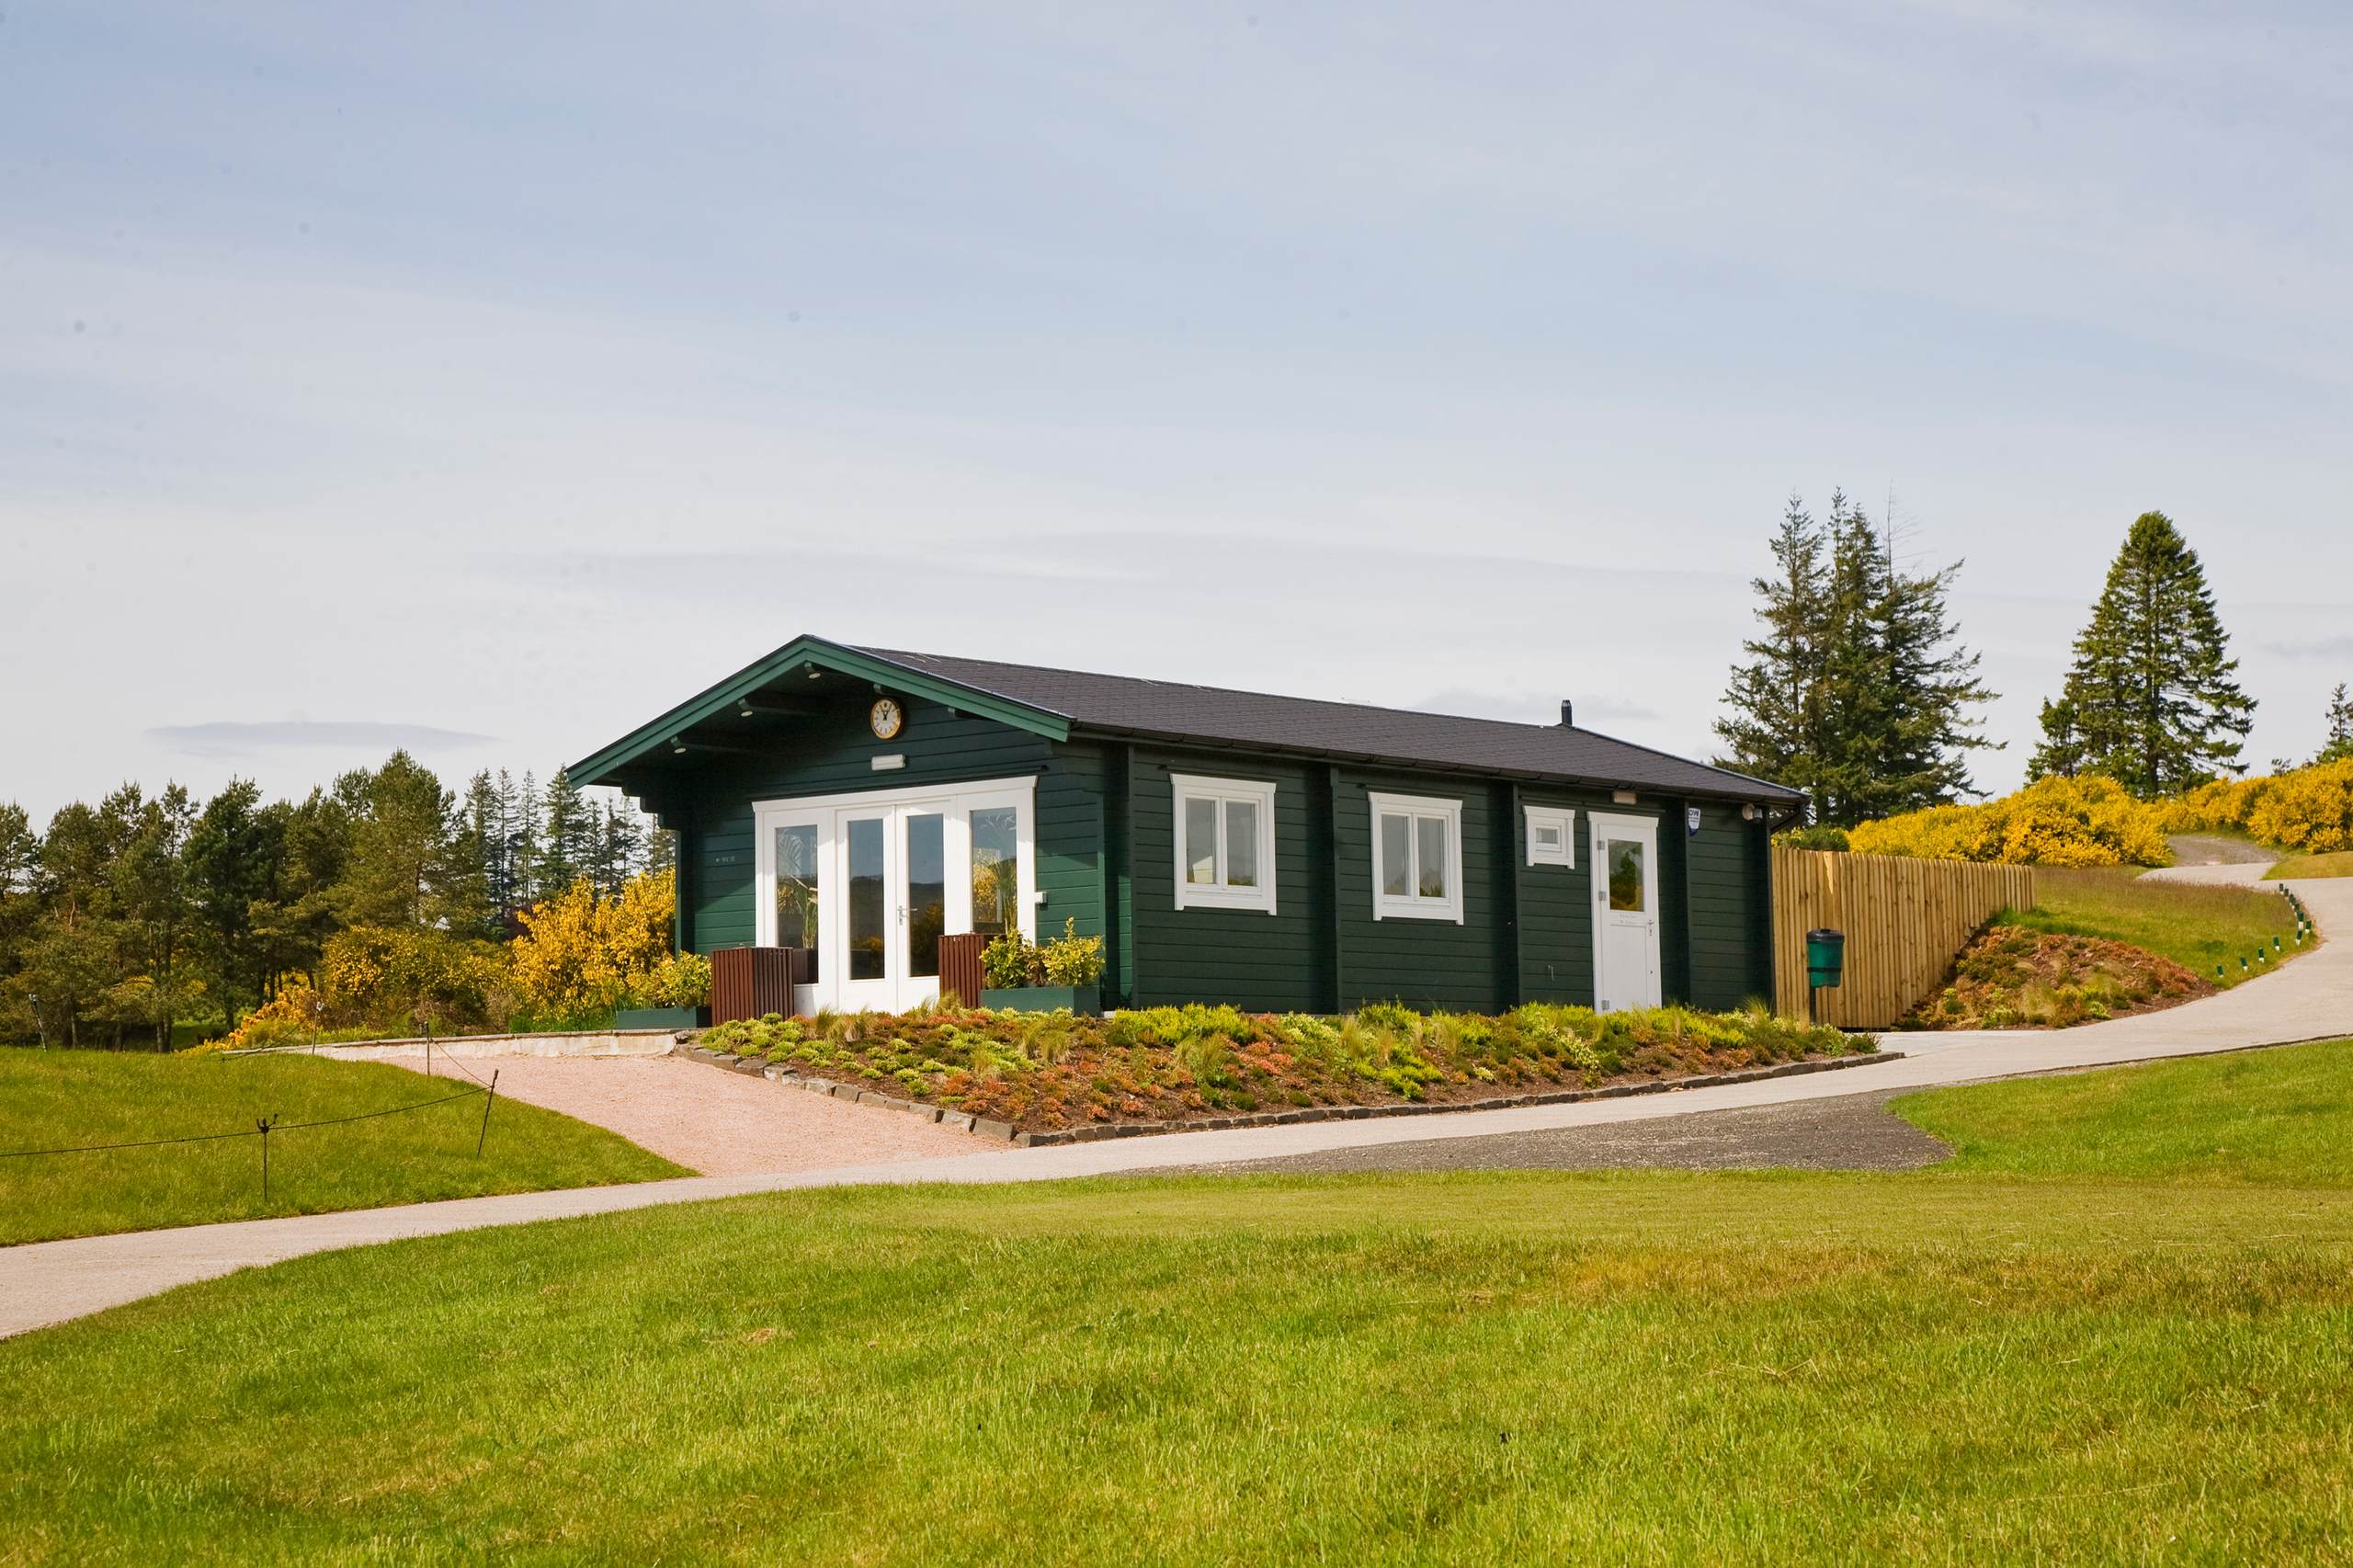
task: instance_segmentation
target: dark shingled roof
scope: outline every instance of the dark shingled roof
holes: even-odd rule
[[[1087,730],[1183,741],[1208,742],[1780,804],[1802,800],[1796,791],[1581,729],[1485,720],[869,647],[871,656],[1057,714]]]

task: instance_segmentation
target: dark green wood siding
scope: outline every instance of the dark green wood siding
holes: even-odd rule
[[[1127,994],[1133,1006],[1218,1000],[1258,1011],[1329,1010],[1332,986],[1323,956],[1329,918],[1329,873],[1324,837],[1313,825],[1321,792],[1316,767],[1213,753],[1137,748],[1130,757],[1127,778],[1133,960]],[[1274,783],[1276,913],[1176,907],[1176,846],[1172,772]]]
[[[1338,990],[1343,1009],[1375,1001],[1399,1001],[1415,1008],[1503,1010],[1513,1005],[1513,918],[1509,902],[1510,787],[1477,779],[1343,770],[1336,775],[1331,819],[1336,849],[1339,946],[1343,958]],[[1462,828],[1463,922],[1374,917],[1370,791],[1371,791],[1461,801]]]
[[[1596,798],[1526,789],[1520,793],[1521,809],[1514,811],[1512,850],[1519,895],[1518,960],[1521,977],[1521,999],[1589,1006],[1593,1000],[1593,956],[1592,888],[1586,812],[1595,808]],[[1575,811],[1571,835],[1575,861],[1574,867],[1526,865],[1526,805]]]
[[[1768,833],[1764,824],[1742,822],[1736,807],[1703,805],[1700,832],[1687,843],[1689,983],[1685,995],[1695,1006],[1726,1010],[1770,994],[1769,944],[1762,934],[1769,923]],[[1682,833],[1679,811],[1675,821],[1678,836]]]

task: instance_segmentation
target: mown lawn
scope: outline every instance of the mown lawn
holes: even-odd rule
[[[2169,1183],[2353,1188],[2353,1040],[2190,1058],[2101,1072],[2024,1079],[1906,1096],[1892,1108],[1955,1150],[1940,1174],[1996,1174],[2074,1178],[2084,1175],[2163,1180]]]
[[[382,1064],[322,1060],[297,1054],[237,1058],[0,1048],[0,1153],[248,1131],[265,1115],[287,1125],[271,1135],[268,1201],[262,1200],[259,1139],[249,1137],[94,1153],[0,1158],[0,1244],[285,1214],[316,1212],[485,1194],[642,1180],[688,1173],[604,1130],[509,1098],[495,1101],[483,1136],[483,1097],[474,1094],[421,1109],[326,1127],[291,1126],[441,1099],[472,1085]]]
[[[2205,980],[2227,987],[2268,970],[2268,964],[2242,972],[2239,961],[2261,949],[2269,954],[2276,937],[2287,957],[2295,954],[2296,916],[2285,898],[2274,890],[2152,881],[2127,870],[2041,869],[2037,871],[2037,909],[2004,912],[1997,923],[2033,930],[2120,941],[2178,962]]]
[[[2353,1046],[2228,1059],[2201,1074],[2135,1068],[2123,1093],[2086,1103],[2079,1079],[1926,1096],[1924,1119],[1962,1142],[1968,1168],[1894,1176],[1642,1173],[1214,1178],[792,1194],[435,1239],[296,1260],[0,1345],[0,1540],[22,1562],[1437,1562],[1686,1561],[2341,1560],[2353,1532],[2353,1210],[2344,1156],[2300,1166],[2298,1116],[2353,1135]],[[2230,1131],[2247,1153],[2231,1183],[2147,1124]],[[2050,1151],[2072,1118],[2105,1174],[2071,1173]],[[2247,1123],[2233,1107],[2250,1092],[2273,1109]]]
[[[2269,879],[2329,878],[2353,876],[2353,851],[2337,851],[2319,854],[2291,854],[2275,863],[2266,874]]]

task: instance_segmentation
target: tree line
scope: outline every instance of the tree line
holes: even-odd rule
[[[151,794],[128,782],[97,802],[67,804],[38,833],[21,806],[0,802],[0,1040],[72,1044],[171,1041],[176,1026],[226,1030],[297,974],[315,982],[321,955],[336,932],[360,926],[437,930],[468,939],[506,940],[517,912],[584,881],[600,897],[614,898],[631,877],[670,863],[671,838],[627,803],[586,798],[560,768],[542,788],[531,774],[476,773],[460,798],[403,750],[377,768],[350,770],[300,800],[266,800],[252,780],[235,779],[201,803],[177,783]]]
[[[1900,565],[1893,528],[1875,523],[1840,491],[1820,518],[1793,494],[1769,542],[1773,572],[1753,580],[1758,626],[1732,673],[1715,732],[1725,746],[1718,764],[1803,792],[1811,824],[1836,828],[1980,796],[1969,770],[1971,754],[1995,745],[1981,733],[1983,707],[1997,698],[1978,676],[1979,655],[1965,646],[1947,601],[1961,562],[1922,573]],[[2242,755],[2256,701],[2243,690],[2202,563],[2169,517],[2150,511],[2132,522],[2074,649],[2061,690],[2041,706],[2041,739],[2030,760],[2028,777],[2104,776],[2147,800],[2247,772]],[[2339,683],[2326,712],[2327,740],[2316,761],[2353,756],[2353,699]]]

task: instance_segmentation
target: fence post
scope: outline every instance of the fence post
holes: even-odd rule
[[[500,1071],[494,1068],[492,1079],[487,1088],[481,1127],[478,1136],[477,1157],[481,1157],[486,1137],[486,1131],[492,1105],[494,1100],[496,1084]]]
[[[268,1199],[268,1138],[274,1118],[266,1116],[258,1119],[256,1124],[261,1142],[261,1181],[262,1199],[266,1209]]]

